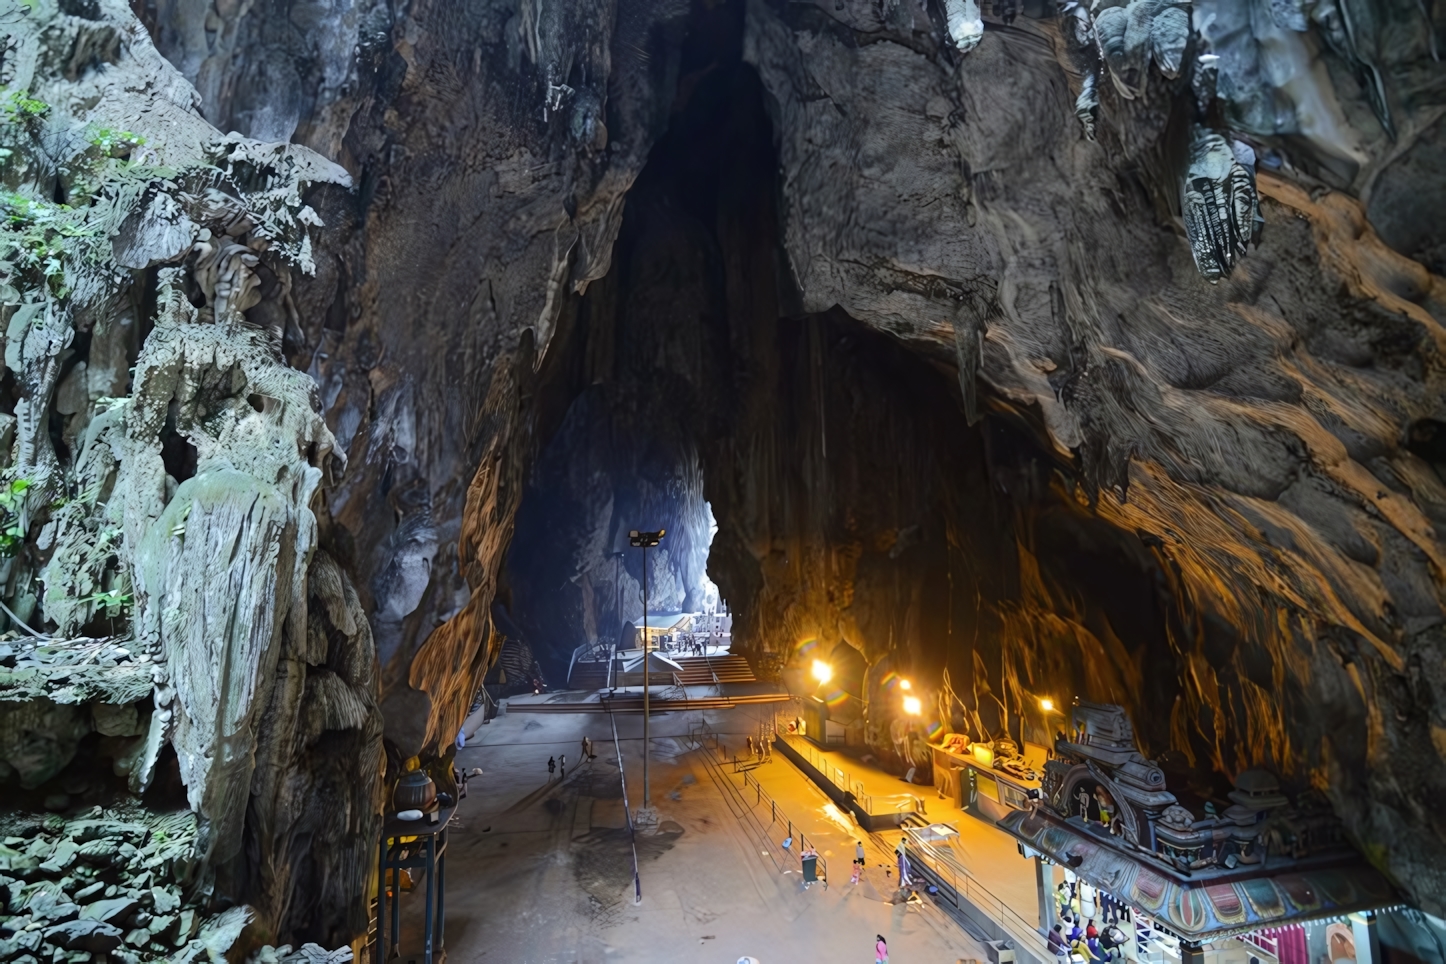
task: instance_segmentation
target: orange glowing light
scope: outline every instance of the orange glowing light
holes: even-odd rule
[[[905,679],[901,679],[899,684],[901,689],[906,691],[911,689],[911,684],[909,680]]]
[[[1040,708],[1046,712],[1050,712],[1054,710],[1055,706],[1053,700],[1048,698],[1044,698],[1039,701]]]
[[[903,707],[906,714],[918,716],[922,711],[922,704],[919,698],[912,696],[906,696],[903,701]]]
[[[829,681],[832,675],[831,667],[827,664],[819,660],[814,660],[812,666],[812,676],[821,683]]]

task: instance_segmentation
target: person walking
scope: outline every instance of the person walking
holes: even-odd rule
[[[875,964],[888,964],[889,960],[889,956],[887,943],[883,935],[876,935],[875,954]]]
[[[550,756],[548,762],[549,779],[551,779],[555,772],[556,764],[555,758]]]

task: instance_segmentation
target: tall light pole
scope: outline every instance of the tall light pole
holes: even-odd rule
[[[630,546],[643,549],[643,655],[644,683],[643,786],[644,790],[643,809],[651,814],[649,772],[650,704],[650,667],[649,663],[650,645],[647,620],[648,608],[646,548],[657,547],[665,534],[665,530],[661,529],[654,532],[629,531]]]
[[[610,649],[608,666],[607,683],[610,692],[615,690],[613,676],[618,650],[618,642],[624,622],[621,606],[621,595],[620,566],[624,553],[620,550],[614,552],[615,562],[616,615],[619,620],[619,635],[614,637],[614,641]]]

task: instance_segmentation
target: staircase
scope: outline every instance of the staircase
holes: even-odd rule
[[[715,681],[719,683],[752,682],[757,679],[745,657],[738,654],[728,654],[720,656],[707,657],[695,656],[673,657],[683,670],[678,674],[683,685],[712,685]]]
[[[695,656],[680,656],[670,653],[664,653],[681,667],[681,672],[668,675],[657,673],[651,674],[654,685],[710,686],[716,683],[756,682],[756,677],[744,655],[733,654],[709,657]],[[608,663],[604,661],[587,661],[579,660],[573,663],[568,682],[568,690],[599,690],[608,686]],[[636,685],[642,681],[640,672],[632,674],[619,674],[615,682]]]
[[[574,663],[568,682],[568,688],[572,690],[597,690],[606,687],[608,683],[608,661],[579,661]]]

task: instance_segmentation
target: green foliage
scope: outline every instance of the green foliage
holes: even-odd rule
[[[105,615],[109,618],[114,618],[121,615],[129,615],[133,602],[133,595],[118,588],[107,591],[94,593],[86,597],[83,601],[94,606],[98,609],[104,609]]]
[[[145,143],[145,139],[139,135],[126,131],[107,128],[93,128],[88,142],[105,157],[121,157],[129,155],[131,151]]]
[[[28,92],[13,90],[0,104],[0,113],[8,123],[30,124],[46,116],[51,111],[51,106],[45,102],[28,96]]]
[[[65,204],[58,204],[13,193],[3,193],[0,197],[0,258],[32,276],[37,282],[44,280],[58,297],[65,295],[64,280],[65,257],[74,239],[93,237],[97,231],[84,225],[83,213]]]
[[[22,517],[24,494],[31,486],[31,481],[24,479],[15,479],[6,486],[0,487],[0,557],[13,556],[25,537],[25,530]]]

